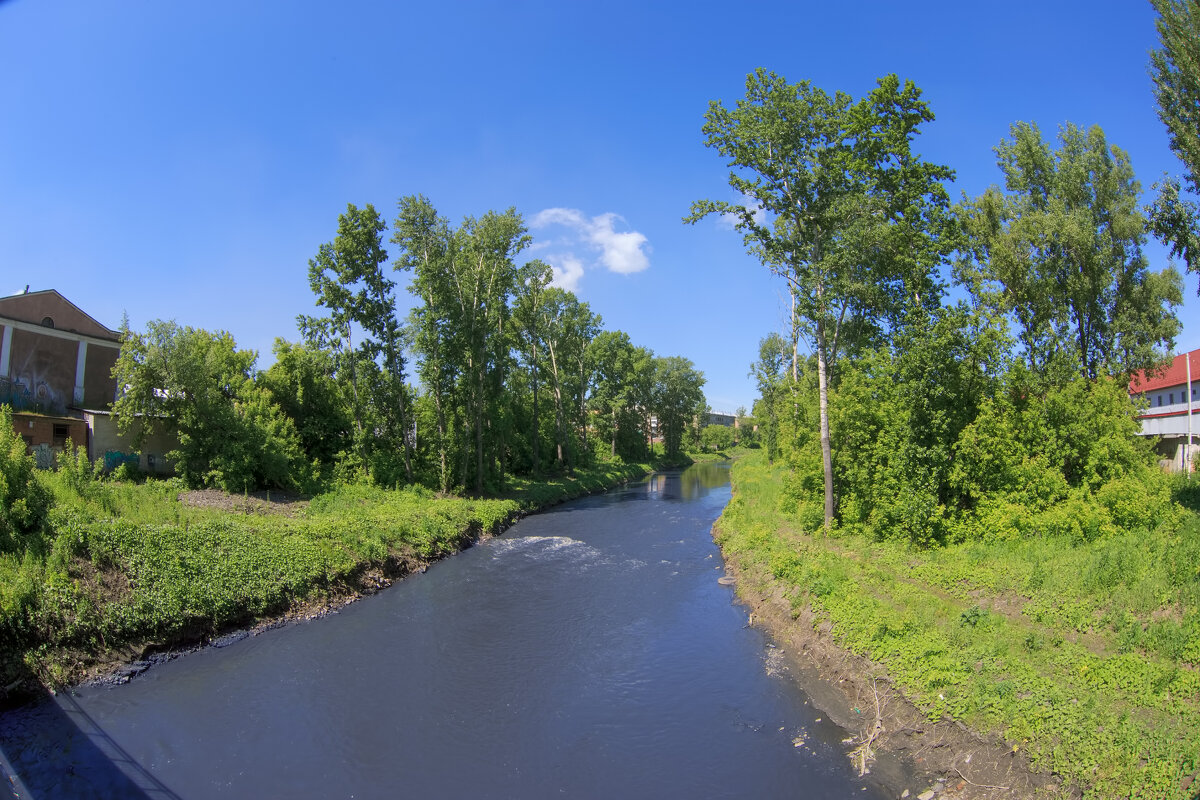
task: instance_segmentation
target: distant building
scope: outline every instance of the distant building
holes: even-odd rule
[[[722,425],[728,427],[737,427],[737,418],[733,415],[720,412],[709,412],[706,425]]]
[[[1132,377],[1129,388],[1130,395],[1144,399],[1146,406],[1139,416],[1142,426],[1141,435],[1160,437],[1156,449],[1161,457],[1163,466],[1173,471],[1182,471],[1191,467],[1195,453],[1200,451],[1200,389],[1200,348],[1177,356],[1163,372],[1148,378],[1141,371]]]
[[[14,427],[41,468],[52,466],[54,456],[63,450],[68,439],[77,447],[85,447],[93,462],[109,453],[120,453],[125,461],[134,457],[124,438],[117,435],[111,411],[118,390],[112,373],[120,352],[120,336],[78,308],[54,289],[26,292],[0,298],[0,403],[12,406]],[[170,470],[162,454],[176,445],[168,441],[153,443],[161,448],[156,458],[152,453],[140,453],[141,469],[153,472]],[[100,441],[96,441],[97,424],[102,430]]]
[[[120,351],[120,336],[82,311],[54,289],[0,297],[0,403],[8,403],[17,411],[62,416],[71,408],[89,407],[108,408],[115,399],[116,386],[112,371]]]

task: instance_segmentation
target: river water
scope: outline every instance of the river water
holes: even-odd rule
[[[506,532],[321,620],[288,626],[160,664],[122,687],[85,687],[45,704],[0,715],[0,749],[29,797],[228,798],[883,798],[883,788],[857,778],[848,763],[844,731],[829,723],[782,671],[778,650],[747,623],[747,612],[717,580],[725,569],[709,530],[730,496],[727,465],[702,464],[532,515]]]

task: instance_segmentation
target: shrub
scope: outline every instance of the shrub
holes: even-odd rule
[[[25,443],[13,427],[11,407],[0,405],[0,552],[19,553],[30,544],[40,543],[38,536],[51,502],[49,493],[37,478],[33,460],[27,453]]]

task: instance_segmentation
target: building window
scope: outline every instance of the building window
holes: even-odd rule
[[[1169,394],[1169,404],[1174,404],[1175,400],[1174,399],[1174,393]]]
[[[55,327],[53,319],[48,316],[44,316],[40,324],[45,327],[51,328]]]
[[[66,442],[70,437],[70,430],[69,425],[61,424],[53,424],[52,439],[52,447],[64,447]]]

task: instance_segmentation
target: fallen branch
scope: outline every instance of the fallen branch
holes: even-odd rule
[[[876,713],[873,725],[860,736],[861,744],[850,752],[851,759],[857,768],[860,777],[868,773],[870,764],[874,759],[873,743],[885,730],[883,723],[883,709],[886,705],[887,697],[881,699],[878,689],[876,680],[872,678],[872,685]]]

